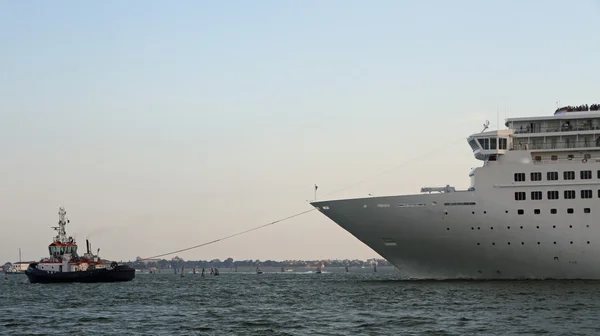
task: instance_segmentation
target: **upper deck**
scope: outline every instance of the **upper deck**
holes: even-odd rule
[[[569,152],[585,150],[590,151],[600,151],[600,104],[594,104],[590,106],[584,105],[577,107],[570,106],[557,109],[553,116],[508,118],[505,124],[509,129],[489,132],[483,132],[471,135],[468,139],[470,145],[476,158],[485,161],[494,161],[508,151],[519,150],[528,150],[538,152],[556,153],[561,152]]]
[[[600,104],[594,104],[590,106],[586,105],[575,107],[569,106],[560,108],[556,110],[553,116],[529,117],[507,118],[505,125],[512,130],[515,137],[528,137],[533,135],[548,136],[553,135],[548,133],[557,133],[574,132],[579,133],[594,134],[600,131]]]

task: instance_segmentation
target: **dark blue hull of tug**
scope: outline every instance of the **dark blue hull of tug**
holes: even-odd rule
[[[120,265],[110,269],[99,269],[82,271],[66,272],[48,272],[37,269],[34,264],[31,264],[25,272],[31,284],[32,283],[69,283],[78,282],[87,283],[110,282],[117,282],[130,281],[135,278],[135,269],[125,265]]]

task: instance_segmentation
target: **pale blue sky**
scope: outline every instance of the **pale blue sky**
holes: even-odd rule
[[[314,182],[324,195],[408,161],[409,165],[330,197],[343,197],[418,192],[423,185],[468,186],[468,169],[477,165],[464,138],[478,130],[487,117],[495,127],[497,105],[501,106],[500,116],[519,116],[552,114],[558,99],[564,104],[599,103],[600,61],[600,1],[575,1],[283,1],[100,1],[96,2],[0,1],[0,173],[3,177],[0,191],[2,234],[9,236],[0,247],[0,261],[15,259],[20,246],[26,259],[35,259],[45,255],[60,204],[66,207],[72,220],[71,230],[81,241],[92,231],[92,243],[109,258],[126,259],[156,254],[207,241],[308,209]],[[292,258],[365,258],[377,255],[319,213],[313,213],[284,224],[181,255],[185,258],[283,259]],[[416,159],[438,148],[440,153]]]

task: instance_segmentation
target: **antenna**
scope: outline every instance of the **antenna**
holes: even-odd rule
[[[485,120],[487,121],[483,124],[483,130],[480,132],[482,133],[486,130],[488,129],[489,125],[489,120]]]

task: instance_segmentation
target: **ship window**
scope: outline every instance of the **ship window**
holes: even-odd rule
[[[575,175],[574,171],[565,171],[563,175],[564,176],[564,180],[573,180],[575,179]]]
[[[473,151],[479,150],[480,148],[477,143],[474,139],[473,139],[468,142],[471,147]]]
[[[598,170],[597,173],[597,178],[599,178],[600,180],[600,170]]]
[[[489,138],[482,138],[478,139],[479,143],[484,150],[489,150]]]
[[[541,156],[536,156],[535,155],[534,160],[539,162],[540,161],[542,160]]]
[[[557,209],[551,209],[550,212],[552,214],[557,214]]]
[[[587,199],[592,198],[592,190],[581,190],[581,198],[583,199]]]
[[[591,213],[591,209],[589,208],[584,208],[584,213]]]
[[[523,215],[524,214],[524,210],[522,209],[518,209],[517,213],[519,214],[517,215]]]
[[[551,200],[554,200],[559,198],[559,192],[557,191],[548,191],[547,194],[547,198]]]
[[[591,179],[592,177],[591,171],[589,170],[583,170],[585,171],[580,171],[580,178],[583,179]]]
[[[534,214],[540,214],[541,213],[540,209],[534,209]]]
[[[502,150],[506,150],[507,148],[507,139],[505,138],[500,138],[499,141],[499,149]]]
[[[525,173],[515,173],[514,176],[514,180],[517,182],[521,182],[525,181]]]
[[[558,180],[558,172],[547,172],[547,180],[551,181],[554,180]]]
[[[552,161],[557,161],[558,159],[557,155],[552,155],[551,158]]]
[[[574,155],[571,154],[567,156],[568,161],[569,160],[573,160],[574,156]]]
[[[567,211],[568,214],[573,214],[574,212],[573,208],[568,208]]]
[[[532,172],[530,175],[531,181],[540,181],[542,180],[542,176],[541,172]]]
[[[494,150],[497,149],[497,139],[495,138],[490,138],[490,149]]]
[[[573,190],[565,190],[564,193],[564,198],[567,199],[575,199],[575,191]]]
[[[542,192],[540,191],[532,191],[531,194],[531,199],[534,200],[541,200],[542,198]]]
[[[515,200],[520,201],[526,200],[526,193],[524,192],[515,192]]]

